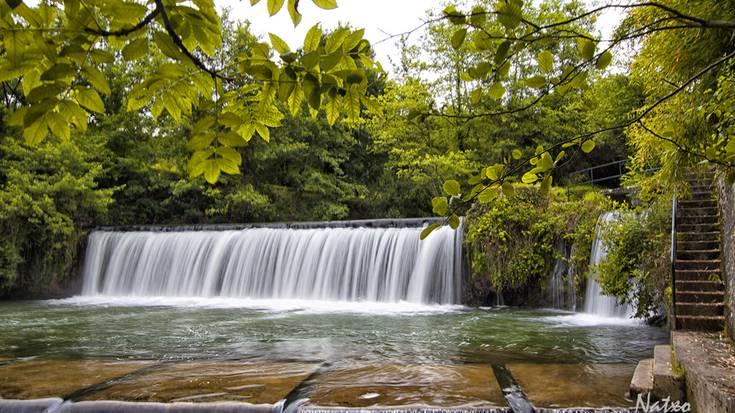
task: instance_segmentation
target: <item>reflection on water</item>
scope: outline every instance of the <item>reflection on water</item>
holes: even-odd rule
[[[650,355],[654,345],[666,341],[666,331],[634,322],[594,324],[557,311],[502,309],[470,309],[459,307],[433,307],[405,305],[379,306],[356,303],[349,304],[296,302],[236,304],[198,299],[189,301],[148,303],[114,300],[92,302],[72,300],[6,303],[0,304],[0,357],[48,356],[53,357],[109,357],[133,359],[177,360],[186,359],[234,359],[265,362],[282,361],[327,362],[337,367],[371,364],[524,363],[633,363]]]

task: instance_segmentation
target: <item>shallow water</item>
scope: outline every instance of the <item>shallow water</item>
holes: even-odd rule
[[[107,358],[145,360],[244,360],[256,362],[298,361],[309,362],[326,362],[338,368],[379,364],[546,363],[633,363],[652,354],[653,346],[667,340],[666,330],[647,326],[632,320],[608,319],[549,310],[525,310],[505,308],[471,309],[458,306],[426,306],[411,304],[344,303],[284,300],[259,300],[81,297],[64,300],[0,303],[0,357]]]

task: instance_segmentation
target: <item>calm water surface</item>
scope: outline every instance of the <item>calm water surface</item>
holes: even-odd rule
[[[360,364],[503,363],[519,362],[550,363],[633,363],[652,354],[653,345],[667,341],[665,330],[626,320],[603,319],[549,310],[526,310],[503,308],[479,309],[393,304],[197,299],[138,299],[109,298],[75,298],[66,300],[0,303],[0,357],[28,357],[32,356],[82,358],[111,357],[125,359],[179,360],[184,359],[233,359],[259,361],[323,361],[345,367]]]

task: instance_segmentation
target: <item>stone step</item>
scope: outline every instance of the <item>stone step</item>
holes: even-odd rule
[[[713,194],[712,192],[708,190],[708,191],[695,192],[691,192],[690,194],[690,198],[687,199],[700,200],[709,200],[713,199]]]
[[[712,331],[722,331],[724,328],[724,316],[676,316],[676,328],[683,330]]]
[[[720,220],[718,215],[682,215],[681,213],[677,219],[677,225],[692,224],[717,224]]]
[[[677,243],[677,251],[696,250],[720,250],[720,244],[719,240],[707,240],[689,241],[685,241],[679,240]]]
[[[687,199],[685,200],[679,200],[678,203],[681,206],[685,208],[693,207],[700,208],[716,208],[717,206],[716,201],[713,199],[697,200],[699,199]]]
[[[719,242],[720,238],[720,231],[698,232],[691,232],[677,231],[677,239],[680,241],[715,241]]]
[[[676,280],[676,287],[677,291],[711,291],[715,292],[724,291],[724,284],[718,281],[704,280]]]
[[[678,302],[676,305],[676,309],[677,317],[686,316],[722,316],[724,313],[724,306],[718,303],[694,303]]]
[[[677,259],[688,260],[715,260],[720,258],[721,253],[719,249],[706,250],[684,249],[677,249]]]
[[[718,215],[718,208],[714,207],[689,207],[681,205],[677,209],[678,213],[682,215]]]
[[[696,303],[724,303],[724,291],[684,291],[676,290],[676,297],[677,303],[683,302]]]
[[[630,398],[633,400],[637,400],[637,395],[645,395],[653,392],[654,384],[653,369],[654,359],[644,359],[639,362],[635,370],[630,384],[629,391]]]
[[[675,374],[672,368],[672,353],[671,346],[667,345],[656,345],[654,349],[653,376],[654,383],[653,392],[653,396],[660,400],[669,397],[671,401],[682,401],[685,397],[684,388],[682,379]]]
[[[677,258],[675,265],[675,270],[716,270],[720,269],[720,259],[706,260],[686,260]]]
[[[690,192],[712,192],[713,190],[712,186],[708,184],[701,182],[696,181],[692,181],[688,182],[688,184]]]
[[[693,270],[677,269],[675,274],[677,281],[705,281],[720,280],[720,269],[706,270]]]
[[[719,223],[715,223],[689,224],[686,223],[682,224],[677,224],[677,232],[681,231],[682,232],[715,232],[719,231],[720,227],[719,228]]]

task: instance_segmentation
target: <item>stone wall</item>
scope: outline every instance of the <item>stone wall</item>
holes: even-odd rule
[[[725,284],[726,291],[725,296],[725,305],[726,327],[731,338],[735,340],[735,185],[728,185],[723,176],[719,176],[716,183],[718,195],[721,220],[723,267],[723,280]]]

